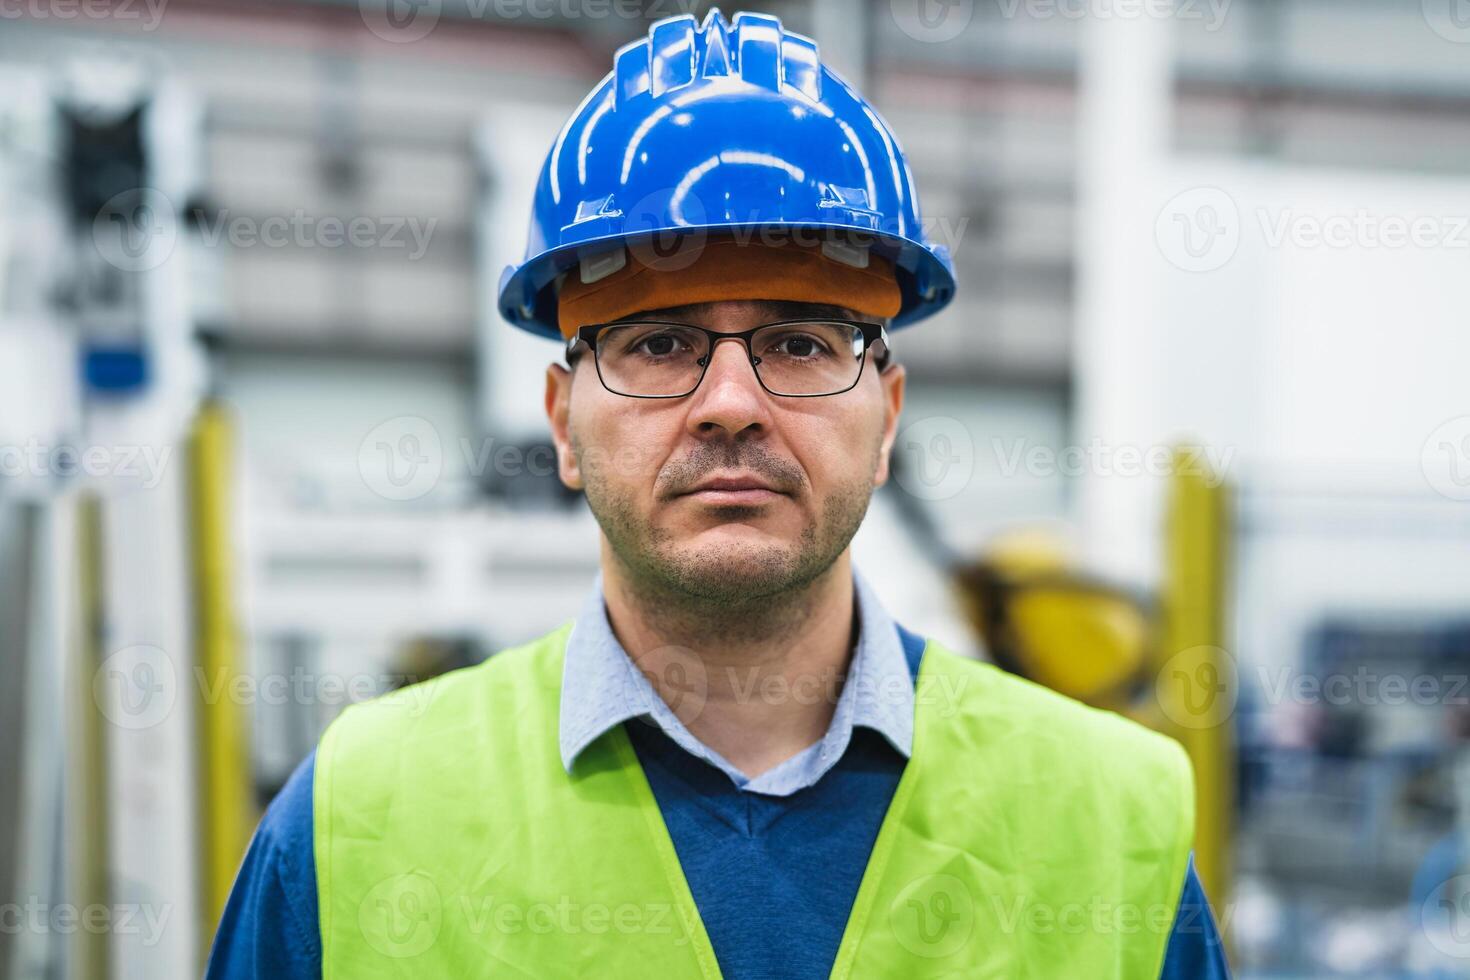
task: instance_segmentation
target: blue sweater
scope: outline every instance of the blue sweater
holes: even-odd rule
[[[651,785],[725,979],[827,978],[870,852],[906,761],[880,734],[856,727],[845,754],[816,784],[784,797],[742,791],[720,770],[684,750],[656,725],[633,719],[625,725]],[[312,793],[314,756],[310,756],[299,766],[263,819],[246,856],[217,933],[208,968],[208,977],[313,980],[322,974],[313,847]],[[1185,881],[1162,976],[1166,980],[1214,980],[1228,976],[1221,941],[1192,865]],[[916,673],[922,640],[900,628],[911,670]]]

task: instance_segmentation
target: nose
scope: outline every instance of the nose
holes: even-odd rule
[[[748,430],[762,431],[769,428],[770,421],[768,396],[760,384],[743,343],[736,338],[717,340],[708,356],[710,361],[702,381],[694,394],[688,417],[688,429],[693,434],[706,437],[722,431],[729,436],[736,436]]]

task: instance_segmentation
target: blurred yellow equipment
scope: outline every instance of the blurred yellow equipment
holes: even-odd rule
[[[1143,598],[1073,570],[1062,542],[1043,530],[1011,532],[995,541],[983,559],[956,570],[963,603],[996,664],[1085,703],[1120,710],[1133,700],[1147,680],[1150,646],[1153,639],[1150,610]]]

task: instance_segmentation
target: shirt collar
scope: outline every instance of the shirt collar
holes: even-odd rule
[[[864,578],[854,568],[853,577],[858,618],[858,640],[829,731],[818,743],[752,780],[698,740],[682,724],[621,647],[607,618],[600,572],[568,636],[562,685],[559,736],[561,758],[569,774],[578,756],[598,737],[621,723],[636,718],[658,725],[677,745],[721,769],[742,788],[781,795],[811,784],[836,763],[846,749],[854,727],[863,726],[880,733],[906,759],[912,753],[914,685],[896,626]]]

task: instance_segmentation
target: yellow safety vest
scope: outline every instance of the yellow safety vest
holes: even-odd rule
[[[648,782],[621,725],[591,744],[568,776],[558,750],[560,687],[569,625],[533,643],[416,687],[350,708],[330,726],[317,753],[314,792],[314,831],[324,980],[367,977],[620,978],[655,980],[720,977],[717,961]],[[1192,837],[1193,797],[1188,760],[1177,743],[1108,712],[1095,710],[983,663],[956,656],[930,640],[917,678],[914,747],[875,843],[833,966],[833,978],[1154,978],[1159,976],[1184,880]]]

